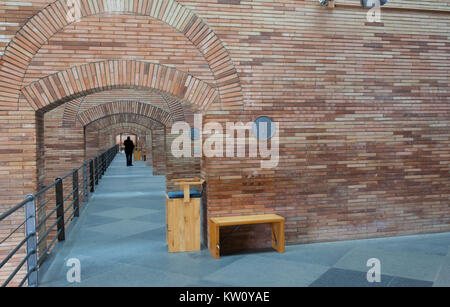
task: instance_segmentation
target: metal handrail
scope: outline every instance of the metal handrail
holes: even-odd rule
[[[0,221],[1,221],[18,210],[24,206],[29,202],[32,201],[32,196],[30,195],[28,195],[23,201],[14,207],[10,209],[4,213],[0,215]]]
[[[25,236],[23,240],[15,246],[12,249],[0,263],[0,270],[26,243],[26,254],[22,260],[14,269],[1,286],[4,287],[10,283],[25,264],[27,264],[27,273],[18,284],[20,288],[26,281],[29,286],[37,286],[39,268],[46,258],[47,253],[51,250],[57,239],[61,241],[65,240],[65,232],[66,224],[74,218],[79,216],[80,196],[82,196],[83,203],[87,203],[89,196],[89,192],[93,193],[98,182],[118,152],[118,145],[116,145],[83,163],[80,167],[76,168],[34,194],[27,195],[20,203],[0,215],[0,223],[13,214],[22,208],[25,208],[25,217],[23,222],[6,236],[4,240],[0,240],[1,244],[8,239],[17,231],[25,225]],[[41,210],[49,201],[48,199],[36,209],[36,199],[52,188],[55,188],[56,206],[45,217],[41,217],[37,225],[36,216],[37,210]],[[37,247],[44,242],[46,242],[48,235],[57,227],[56,235],[45,249],[39,258]],[[56,212],[56,219],[52,226],[51,225],[43,235],[38,235],[38,231],[48,220]],[[63,181],[72,175],[72,190],[64,197]],[[82,183],[78,184],[78,172],[82,169]],[[64,202],[73,197],[68,207],[64,210]],[[63,216],[70,211],[70,208],[72,211],[65,220]]]

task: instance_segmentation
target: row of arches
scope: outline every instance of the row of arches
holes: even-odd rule
[[[0,102],[2,109],[9,111],[4,117],[15,118],[19,115],[24,119],[12,133],[16,132],[17,136],[11,135],[11,146],[15,146],[24,153],[20,156],[21,161],[36,160],[35,164],[21,170],[21,175],[10,179],[10,186],[23,185],[16,190],[2,193],[13,204],[26,193],[22,182],[30,182],[33,190],[40,188],[46,173],[41,166],[46,165],[44,151],[58,149],[62,137],[73,135],[91,122],[103,117],[126,112],[131,108],[137,108],[134,113],[146,116],[150,122],[155,121],[167,126],[176,121],[182,120],[192,122],[194,112],[206,113],[210,110],[221,110],[226,112],[243,108],[243,103],[240,80],[226,47],[206,22],[190,9],[174,0],[117,0],[113,9],[109,0],[79,0],[80,13],[77,20],[71,20],[66,17],[72,12],[71,1],[59,0],[50,4],[27,21],[16,33],[5,49],[0,66]],[[79,65],[74,65],[31,81],[26,77],[35,56],[45,47],[52,43],[52,38],[61,33],[68,27],[92,16],[103,18],[112,18],[110,14],[141,17],[157,20],[187,39],[203,58],[204,62],[214,77],[214,82],[205,81],[191,73],[178,69],[176,63],[172,65],[159,63],[158,59],[148,60],[120,58],[92,61]],[[102,106],[88,103],[90,97],[118,91],[136,91],[148,92],[159,98],[141,102],[128,95],[119,100],[108,100]],[[47,114],[62,105],[64,106],[61,125],[57,125],[54,118],[49,116],[52,120],[51,129],[61,129],[50,145],[45,145],[46,134],[43,125]],[[65,159],[68,168],[80,162],[80,157],[74,158],[78,141],[71,141]],[[1,167],[4,173],[12,173],[14,161],[4,163]],[[158,106],[155,100],[161,100],[166,107]],[[53,169],[58,165],[52,164]]]
[[[0,171],[8,181],[7,188],[0,191],[0,196],[4,202],[0,210],[6,210],[21,200],[26,194],[35,192],[69,171],[77,167],[110,144],[112,135],[127,132],[144,135],[150,150],[154,175],[166,175],[166,190],[175,189],[170,183],[170,179],[188,176],[200,176],[203,161],[199,158],[175,159],[166,148],[171,139],[168,132],[175,121],[186,121],[192,124],[194,113],[242,111],[244,106],[240,79],[226,47],[206,22],[190,9],[174,0],[79,0],[80,13],[76,21],[66,17],[73,13],[72,1],[58,0],[50,4],[23,24],[8,44],[0,61],[0,117],[3,122],[13,123],[8,129],[8,147],[17,154],[12,158],[10,149],[0,152],[1,163]],[[173,44],[177,45],[181,35],[185,48],[179,52],[196,52],[195,64],[177,65],[176,61],[165,61],[158,55],[139,56],[139,50],[132,55],[117,53],[107,56],[89,49],[74,63],[56,54],[54,58],[41,56],[52,49],[77,48],[76,42],[63,42],[57,46],[59,38],[76,28],[76,24],[93,17],[105,20],[119,17],[148,20],[150,28],[155,20],[164,25],[164,31],[174,31]],[[206,78],[201,74],[196,73],[196,66],[206,70],[213,78]],[[57,64],[48,66],[38,72],[40,63],[46,61]],[[93,46],[104,43],[94,36]]]
[[[192,104],[197,109],[204,112],[210,104],[218,100],[218,94],[216,89],[205,82],[191,75],[163,65],[131,60],[114,60],[91,63],[71,68],[46,77],[32,83],[22,88],[20,92],[26,99],[35,111],[45,112],[65,102],[94,93],[119,88],[143,89],[161,92],[179,101]],[[175,101],[169,100],[174,105],[172,109],[176,108]]]
[[[132,0],[131,2],[123,0],[114,1],[115,7],[111,7],[111,1],[105,0],[78,0],[78,5],[80,12],[78,20],[88,16],[111,12],[118,13],[129,13],[139,16],[146,16],[160,20],[176,31],[183,34],[201,53],[213,73],[221,100],[229,106],[242,106],[242,99],[241,88],[238,74],[224,45],[214,32],[202,19],[189,9],[174,0]],[[71,14],[72,7],[67,0],[60,0],[54,2],[33,17],[18,31],[5,50],[0,68],[3,77],[0,81],[1,99],[4,103],[17,104],[21,90],[24,86],[23,82],[25,74],[34,56],[39,50],[54,35],[76,20],[66,17]],[[49,98],[45,88],[53,93],[59,101],[80,93],[80,88],[75,89],[63,86],[71,83],[74,87],[79,75],[89,78],[89,75],[100,75],[104,78],[105,70],[115,69],[115,77],[124,76],[125,80],[121,80],[110,83],[103,78],[90,81],[94,83],[87,87],[86,91],[98,89],[114,84],[118,86],[126,84],[134,84],[135,76],[130,76],[126,73],[131,73],[136,66],[130,67],[132,62],[121,63],[113,62],[108,65],[98,63],[72,69],[52,77],[44,78],[38,82],[43,92],[36,93],[36,84],[24,92],[29,95],[28,100],[35,110],[45,107],[54,101],[47,101],[41,97],[43,93]],[[54,88],[65,89],[59,98],[59,91]],[[179,73],[178,78],[188,78],[190,77]],[[143,67],[139,65],[144,71],[150,66]],[[177,93],[184,90],[180,88]],[[171,71],[168,75],[175,72]]]

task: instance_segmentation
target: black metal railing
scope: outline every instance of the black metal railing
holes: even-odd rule
[[[26,263],[26,275],[17,282],[18,287],[23,286],[26,281],[28,286],[37,286],[39,269],[54,246],[56,242],[65,240],[67,226],[71,223],[74,217],[78,217],[80,213],[80,201],[86,204],[90,193],[94,192],[96,186],[118,152],[118,145],[116,145],[85,162],[79,167],[62,177],[57,179],[51,184],[38,191],[37,193],[28,195],[23,201],[0,215],[0,233],[13,228],[0,242],[0,249],[4,250],[2,246],[8,246],[10,251],[0,263],[0,270],[16,256],[18,264],[11,268],[12,272],[8,275],[1,286],[5,287],[12,281]],[[9,238],[20,242],[16,244],[4,245]],[[19,214],[19,218],[24,212],[25,219],[20,218],[8,221],[7,219]],[[50,191],[54,191],[53,198],[45,193]],[[54,202],[55,206],[49,210],[48,205]],[[25,225],[25,235],[20,231]],[[65,203],[71,200],[70,205],[65,207]],[[14,226],[18,219],[20,224]],[[51,234],[56,235],[51,239]],[[81,185],[79,179],[81,174]]]

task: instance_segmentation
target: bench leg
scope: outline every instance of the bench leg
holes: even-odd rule
[[[168,229],[169,225],[168,220],[168,199],[166,199],[166,209],[165,207],[166,211],[166,245],[170,244],[169,243],[169,233]]]
[[[214,258],[219,259],[220,257],[220,249],[219,245],[220,231],[220,227],[211,221],[209,221],[209,248],[211,253]]]
[[[285,247],[284,226],[284,222],[280,222],[278,223],[273,223],[271,224],[272,230],[272,247],[276,250],[281,253],[285,253]]]

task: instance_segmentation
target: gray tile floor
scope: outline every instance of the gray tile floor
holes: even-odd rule
[[[165,180],[164,176],[153,176],[151,167],[147,167],[143,162],[137,162],[134,167],[125,167],[125,157],[120,154],[116,158],[100,182],[99,186],[68,235],[66,241],[59,243],[40,273],[40,286],[322,286],[450,286],[450,233],[349,241],[287,246],[286,253],[280,254],[272,251],[224,256],[217,260],[212,257],[207,249],[190,253],[168,253],[165,243]],[[368,283],[366,276],[368,269],[366,265],[367,259],[376,257],[381,261],[381,283]],[[66,261],[70,258],[78,258],[81,264],[81,283],[69,283],[66,278],[67,270]]]

